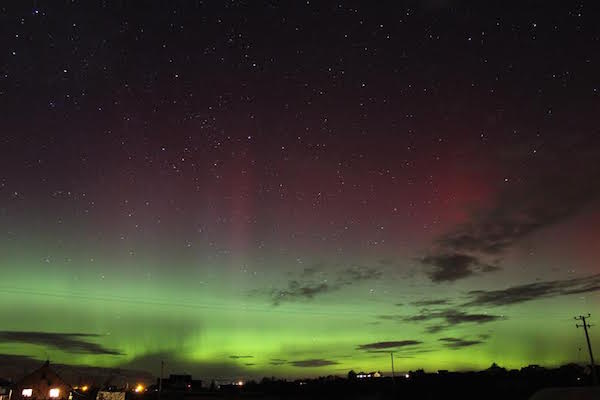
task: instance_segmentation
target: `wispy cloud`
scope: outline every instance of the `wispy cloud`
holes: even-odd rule
[[[321,367],[335,365],[339,364],[338,362],[330,360],[322,359],[307,359],[305,360],[292,361],[291,360],[290,365],[297,367],[309,368],[310,367]]]
[[[473,217],[472,220],[440,238],[439,243],[446,248],[469,252],[475,252],[487,254],[498,254],[510,247],[525,236],[563,220],[577,212],[593,198],[597,197],[597,190],[590,190],[590,186],[576,179],[565,179],[558,181],[553,177],[547,177],[526,187],[520,187],[518,191],[504,193],[494,208]]]
[[[412,349],[406,348],[394,348],[390,349],[369,350],[365,352],[376,355],[377,354],[384,354],[389,355],[391,351],[394,353],[394,358],[405,358],[407,359],[416,358],[421,355],[426,353],[435,352],[436,350],[429,348],[416,348]]]
[[[274,305],[279,305],[285,302],[305,301],[332,292],[340,290],[345,287],[361,282],[379,279],[382,275],[381,271],[376,269],[362,266],[354,266],[328,274],[324,272],[318,275],[322,278],[317,281],[312,278],[320,272],[313,267],[303,270],[298,279],[293,279],[289,281],[287,287],[276,289],[276,288],[265,290]],[[260,293],[265,293],[265,291],[257,291]],[[329,276],[330,280],[325,278]]]
[[[229,358],[234,359],[250,359],[255,357],[251,355],[250,355],[230,355]]]
[[[386,349],[399,348],[409,346],[414,346],[422,344],[422,342],[417,340],[403,340],[399,341],[389,341],[377,342],[360,345],[356,348],[359,350],[371,350]]]
[[[539,299],[600,291],[600,274],[564,280],[557,280],[532,283],[514,286],[505,289],[497,290],[475,290],[468,293],[470,300],[463,305],[468,306],[500,306],[521,303]]]
[[[301,300],[313,299],[315,296],[337,290],[340,288],[336,285],[331,285],[325,282],[317,283],[307,282],[303,282],[296,280],[292,280],[288,282],[288,287],[283,289],[272,289],[269,294],[274,305],[278,305],[284,302],[291,302]]]
[[[315,266],[311,267],[305,267],[302,271],[300,275],[303,277],[311,277],[318,273],[319,269],[316,267],[321,265],[320,264],[316,264]]]
[[[450,326],[442,324],[437,324],[435,325],[431,325],[426,327],[425,330],[428,333],[433,334],[438,333],[445,330],[449,328]]]
[[[66,352],[105,355],[124,355],[120,351],[107,348],[90,340],[102,337],[101,335],[84,333],[65,333],[43,332],[19,331],[0,331],[0,342],[7,343],[24,343],[36,345],[48,346],[56,348]]]
[[[458,349],[472,346],[484,343],[482,340],[470,340],[459,338],[445,337],[438,340],[442,342],[444,346],[451,349]]]
[[[430,300],[425,299],[427,300],[420,300],[412,302],[409,304],[419,307],[424,307],[442,305],[447,305],[451,302],[450,301],[449,299],[428,299]]]
[[[543,155],[538,155],[535,168],[520,173],[522,183],[511,182],[504,185],[492,205],[472,212],[468,220],[436,239],[433,250],[423,258],[423,263],[431,269],[427,271],[429,277],[434,283],[451,282],[478,274],[496,271],[499,266],[490,264],[489,259],[497,260],[507,250],[524,238],[574,216],[593,201],[597,200],[600,194],[600,186],[589,184],[600,179],[600,164],[596,161],[600,146],[595,137],[573,135],[570,144],[566,142],[552,146],[548,142]],[[519,160],[519,152],[507,152],[513,164]],[[579,156],[570,160],[564,159],[565,151]],[[557,158],[563,162],[557,163]]]
[[[350,285],[362,281],[376,280],[382,277],[382,271],[375,268],[371,268],[362,266],[353,266],[338,273],[338,279],[342,285]]]
[[[378,316],[379,319],[399,321],[402,322],[419,322],[440,321],[440,323],[426,327],[427,333],[436,333],[451,327],[467,323],[482,324],[496,321],[506,318],[502,316],[485,313],[470,313],[454,309],[436,310],[431,310],[423,309],[420,313],[413,315],[382,315]]]
[[[432,281],[437,283],[442,282],[450,282],[465,278],[478,273],[493,272],[499,270],[499,267],[482,262],[479,258],[465,254],[459,253],[441,253],[426,256],[422,260],[423,264],[433,267],[427,273],[429,277]]]

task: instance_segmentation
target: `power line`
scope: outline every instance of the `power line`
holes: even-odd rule
[[[253,311],[258,312],[274,312],[294,314],[302,314],[329,315],[338,316],[342,314],[354,315],[359,314],[373,314],[371,309],[361,309],[353,306],[364,306],[363,302],[355,304],[344,301],[343,305],[353,309],[347,311],[333,310],[326,310],[331,306],[336,306],[336,304],[320,304],[321,310],[312,310],[292,308],[287,305],[284,307],[272,307],[266,308],[262,305],[241,303],[236,304],[196,302],[192,300],[173,301],[165,299],[157,298],[142,299],[138,298],[109,294],[97,295],[74,292],[63,292],[43,290],[35,290],[27,288],[18,287],[0,286],[0,293],[22,295],[26,295],[61,298],[72,298],[89,301],[119,302],[124,303],[154,306],[167,306],[197,309],[212,309]],[[544,319],[548,317],[532,315],[528,313],[511,312],[505,314],[510,319],[531,319],[533,318]],[[376,305],[386,304],[384,301],[372,301]],[[398,316],[402,316],[403,312],[398,310]],[[560,319],[569,319],[572,317],[561,317]]]
[[[0,294],[6,294],[48,297],[71,299],[77,299],[87,301],[113,302],[162,307],[173,307],[186,308],[198,310],[202,309],[231,311],[260,312],[305,315],[319,315],[343,318],[359,315],[373,316],[372,310],[357,308],[365,304],[355,304],[344,302],[344,306],[351,308],[350,310],[331,310],[331,304],[321,304],[319,310],[294,308],[289,306],[267,307],[261,304],[243,303],[236,304],[196,302],[192,300],[172,301],[166,299],[156,298],[143,299],[112,294],[95,295],[73,292],[42,291],[19,287],[0,286]],[[509,320],[524,319],[530,320],[535,319],[548,319],[544,316],[539,316],[511,311],[505,314]],[[374,305],[386,304],[382,301],[373,301]],[[572,317],[561,317],[552,319],[558,321]],[[404,312],[398,311],[398,317],[402,316]]]
[[[258,305],[212,303],[180,302],[176,302],[159,299],[150,299],[146,300],[142,299],[122,296],[108,295],[92,295],[73,292],[59,292],[39,291],[22,288],[0,287],[0,293],[48,297],[94,301],[113,302],[154,306],[177,307],[195,309],[213,309],[229,311],[259,312],[272,313],[317,315],[332,316],[343,318],[356,316],[357,314],[372,315],[372,311],[354,309],[345,311],[339,310],[327,310],[326,304],[320,307],[324,310],[305,309],[301,309],[286,307],[266,307]]]

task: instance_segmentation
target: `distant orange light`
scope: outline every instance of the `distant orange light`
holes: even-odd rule
[[[143,385],[142,384],[138,384],[135,388],[134,390],[136,393],[140,393],[144,391],[145,389]]]
[[[85,392],[86,391],[90,388],[86,385],[85,385],[81,387],[81,390]]]

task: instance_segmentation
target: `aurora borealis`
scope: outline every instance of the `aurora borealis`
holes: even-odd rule
[[[235,377],[344,375],[349,371],[389,371],[392,350],[397,371],[482,369],[495,362],[510,369],[532,364],[554,366],[569,362],[588,363],[585,338],[572,317],[592,313],[591,324],[599,320],[600,135],[597,122],[600,103],[600,31],[593,2],[565,2],[561,5],[483,4],[479,2],[433,0],[418,2],[259,2],[213,1],[85,2],[16,1],[0,6],[0,265],[0,360],[50,359],[56,363],[158,371],[162,359],[171,373],[186,371],[200,377]],[[590,330],[593,345],[600,350],[600,338],[595,327]]]

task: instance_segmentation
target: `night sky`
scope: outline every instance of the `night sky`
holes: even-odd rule
[[[584,335],[572,317],[589,313],[600,322],[600,210],[600,28],[597,2],[413,1],[409,2],[299,1],[14,1],[0,5],[0,360],[49,359],[56,363],[142,369],[157,373],[164,358],[167,372],[188,372],[200,377],[311,376],[390,369],[389,351],[394,351],[396,371],[487,368],[493,361],[508,368],[588,361]],[[600,333],[591,328],[592,343],[600,350]]]

